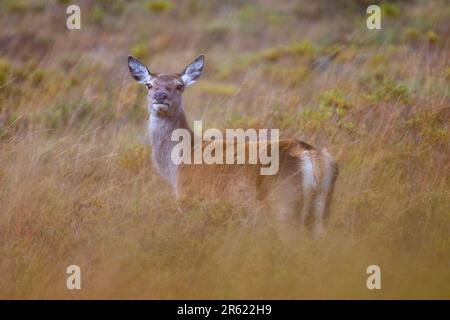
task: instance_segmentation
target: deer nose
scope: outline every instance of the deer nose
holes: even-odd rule
[[[156,92],[154,95],[154,99],[159,103],[163,103],[167,98],[168,97],[167,93],[163,92]]]

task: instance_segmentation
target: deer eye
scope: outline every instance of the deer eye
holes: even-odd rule
[[[146,85],[148,89],[152,89],[153,87],[153,85],[149,83]]]
[[[183,89],[183,85],[182,84],[178,84],[176,87],[177,90],[182,90]]]

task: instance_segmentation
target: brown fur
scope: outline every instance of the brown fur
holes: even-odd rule
[[[274,208],[280,208],[286,206],[292,206],[292,215],[299,216],[303,201],[302,196],[303,192],[301,182],[303,178],[300,164],[305,153],[311,156],[314,170],[314,178],[317,182],[313,191],[313,195],[320,191],[325,171],[330,170],[333,175],[333,184],[337,173],[336,164],[327,162],[323,154],[307,143],[293,139],[279,140],[279,172],[274,175],[260,175],[261,163],[253,164],[225,164],[221,165],[213,164],[182,164],[179,169],[177,184],[177,194],[179,199],[192,198],[207,200],[225,200],[241,206],[251,206],[260,201],[264,201]],[[258,142],[247,142],[245,148],[247,156],[250,144]],[[224,141],[213,142],[223,144],[225,161],[226,147]],[[204,147],[211,142],[205,142]],[[304,218],[311,220],[311,216]],[[234,150],[237,150],[235,142]],[[332,197],[330,193],[328,200]]]

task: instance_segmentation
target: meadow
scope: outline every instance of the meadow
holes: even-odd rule
[[[82,25],[80,30],[66,29],[66,8],[72,1],[5,0],[0,3],[0,299],[76,299],[107,298],[130,299],[238,299],[335,299],[450,298],[450,66],[449,62],[450,6],[447,1],[400,1],[254,0],[210,1],[190,0],[80,1]],[[278,238],[272,223],[263,219],[257,224],[245,212],[225,203],[199,203],[186,214],[179,213],[168,185],[159,177],[150,160],[151,149],[147,137],[146,89],[129,76],[126,57],[131,53],[157,72],[179,72],[201,52],[207,58],[202,79],[187,89],[183,99],[189,121],[202,120],[205,128],[279,128],[282,137],[296,137],[320,148],[325,146],[335,157],[340,167],[326,235],[317,240],[302,232],[295,236],[296,246],[288,249]],[[379,3],[382,14],[382,30],[367,30],[367,4]],[[73,264],[81,267],[82,290],[66,289],[66,267]],[[379,264],[382,274],[382,290],[368,290],[366,267]]]

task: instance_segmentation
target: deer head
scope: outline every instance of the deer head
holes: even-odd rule
[[[170,74],[159,74],[150,72],[148,68],[143,63],[131,56],[128,57],[128,64],[129,70],[133,78],[140,83],[145,85],[148,89],[148,108],[150,113],[155,116],[161,118],[176,117],[183,113],[182,104],[182,95],[186,86],[193,84],[201,75],[204,64],[204,56],[200,55],[180,73]]]

